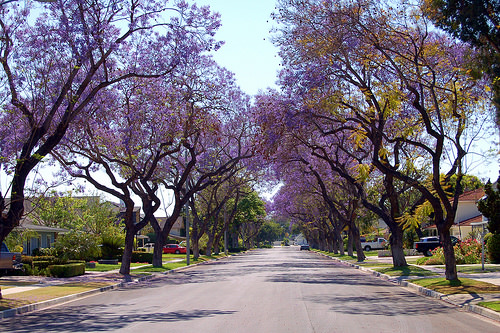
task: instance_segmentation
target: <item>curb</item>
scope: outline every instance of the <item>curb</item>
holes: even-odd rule
[[[324,256],[346,265],[366,272],[382,279],[409,289],[417,294],[434,298],[439,299],[447,303],[462,309],[468,312],[475,313],[493,320],[500,322],[500,313],[481,306],[470,304],[464,304],[466,305],[459,304],[448,299],[448,295],[440,293],[435,291],[418,285],[404,280],[395,279],[394,277],[378,272],[374,270],[357,265],[319,252],[314,252],[320,255]]]
[[[79,293],[60,297],[37,303],[30,304],[16,308],[0,311],[0,320],[13,317],[19,315],[26,313],[44,309],[49,307],[96,294],[119,288],[135,283],[143,282],[155,278],[154,274],[128,281],[124,281],[108,286],[86,291]],[[226,257],[218,258],[205,261],[199,263],[191,264],[188,266],[179,267],[159,274],[168,275],[200,265],[207,264],[211,262],[231,257],[233,255],[229,255]]]

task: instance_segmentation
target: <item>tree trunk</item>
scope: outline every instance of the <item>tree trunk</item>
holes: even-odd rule
[[[361,262],[365,260],[366,258],[366,256],[364,254],[363,247],[362,249],[359,231],[357,228],[358,227],[353,226],[353,227],[349,229],[352,229],[353,240],[356,247],[357,257],[358,262]],[[351,223],[354,224],[354,222]]]
[[[344,246],[344,242],[342,237],[340,236],[338,239],[338,243],[339,253],[341,256],[345,255]]]
[[[458,280],[457,270],[456,265],[456,260],[453,246],[451,240],[449,229],[445,230],[440,230],[440,239],[442,242],[443,249],[445,262],[445,276],[447,280]]]
[[[125,241],[125,245],[124,252],[122,258],[122,262],[119,273],[123,275],[129,275],[130,273],[130,267],[132,256],[133,247],[134,239],[136,231],[132,228],[127,228],[126,232]]]
[[[348,244],[347,249],[348,255],[352,257],[353,255],[353,242],[354,242],[353,238],[353,234],[351,229],[349,226],[348,239]]]
[[[206,254],[207,256],[211,256],[212,252],[212,250],[214,238],[212,235],[208,234],[208,239],[207,243]]]
[[[163,253],[163,247],[165,243],[165,239],[162,233],[156,233],[156,238],[154,246],[153,257],[153,267],[162,267],[163,263],[162,257]]]
[[[390,242],[393,261],[393,266],[395,267],[408,266],[405,256],[403,246],[403,230],[400,228],[396,228],[392,230],[390,238],[389,237]]]

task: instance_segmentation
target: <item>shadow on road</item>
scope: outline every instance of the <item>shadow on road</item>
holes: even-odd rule
[[[184,311],[144,313],[124,314],[118,315],[106,310],[118,305],[110,305],[72,306],[66,307],[64,313],[59,310],[47,310],[16,318],[10,321],[4,321],[0,323],[0,331],[17,332],[46,332],[50,331],[67,332],[82,332],[117,331],[135,323],[164,323],[193,320],[207,317],[211,317],[223,315],[231,315],[237,311],[206,310],[200,309],[188,311]]]

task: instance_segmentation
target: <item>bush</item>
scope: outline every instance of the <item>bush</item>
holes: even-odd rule
[[[470,239],[470,238],[458,243],[454,246],[454,250],[457,264],[472,264],[481,263],[481,256],[482,248],[480,243],[475,239]]]
[[[33,261],[33,268],[37,268],[39,270],[46,269],[51,263],[50,261],[42,260],[44,261],[41,260],[37,261]]]
[[[138,263],[147,263],[152,264],[153,260],[153,253],[142,252],[138,251],[133,251],[132,254],[131,262]]]
[[[48,267],[51,276],[62,278],[76,276],[85,274],[85,263],[69,263],[71,264],[59,265],[52,265]]]
[[[124,241],[124,235],[120,233],[121,234],[111,232],[112,230],[101,235],[101,253],[103,259],[120,259],[123,255],[125,239]]]
[[[44,256],[57,256],[57,249],[53,247],[51,248],[43,248],[39,249],[39,255]]]
[[[481,263],[481,254],[482,250],[481,245],[477,240],[473,239],[468,239],[458,243],[454,246],[454,250],[456,262],[456,264],[474,264]],[[417,264],[424,265],[440,265],[445,263],[443,247],[439,247],[431,252],[432,256],[427,259],[429,260],[422,260],[423,258],[417,260]]]
[[[424,255],[424,257],[417,259],[416,264],[419,265],[426,265],[428,260],[429,259],[432,257],[425,257]]]
[[[247,249],[244,247],[238,247],[234,248],[228,248],[228,251],[233,253],[237,253],[246,251]]]
[[[444,256],[443,258],[439,257],[434,257],[434,256],[432,257],[428,257],[426,262],[425,265],[444,265]]]
[[[32,267],[33,259],[33,257],[31,256],[22,256],[21,261],[23,264],[28,265],[31,267]]]
[[[65,257],[69,259],[87,260],[88,261],[98,258],[101,254],[99,245],[100,243],[100,237],[92,234],[72,230],[66,234],[59,236],[55,243],[56,250]]]
[[[32,259],[33,262],[38,261],[52,261],[57,257],[53,256],[36,256],[32,257]]]
[[[500,234],[492,234],[488,239],[487,244],[488,256],[490,260],[491,263],[495,264],[499,264],[500,262]]]

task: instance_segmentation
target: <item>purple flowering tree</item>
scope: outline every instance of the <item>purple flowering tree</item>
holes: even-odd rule
[[[301,100],[303,107],[300,111],[312,115],[318,127],[327,134],[343,131],[355,149],[363,149],[368,142],[372,146],[370,160],[362,163],[366,172],[374,167],[385,176],[388,186],[386,190],[390,192],[395,179],[419,191],[424,201],[431,205],[434,212],[434,222],[443,241],[446,263],[446,279],[457,279],[455,260],[449,230],[454,221],[458,199],[459,187],[451,201],[445,190],[451,176],[457,173],[459,185],[464,172],[463,159],[467,152],[464,145],[464,133],[470,130],[475,120],[480,123],[491,107],[489,94],[484,81],[473,80],[465,70],[471,50],[462,44],[431,30],[417,7],[400,4],[392,6],[367,0],[341,1],[310,1],[282,1],[274,17],[280,25],[276,40],[281,49],[285,69],[282,73],[282,84],[287,95]],[[428,177],[413,171],[427,167],[432,183],[427,182]],[[330,128],[320,125],[327,118]],[[476,132],[467,136],[476,138]]]
[[[191,54],[214,49],[220,45],[212,38],[220,23],[217,15],[211,13],[207,7],[200,8],[182,1],[171,4],[165,1],[118,1],[57,1],[46,4],[31,13],[29,5],[14,3],[4,4],[0,9],[0,57],[2,86],[0,92],[2,102],[0,151],[3,170],[9,175],[10,203],[5,198],[6,193],[0,194],[0,208],[3,213],[0,219],[0,241],[4,239],[17,224],[23,215],[26,181],[32,172],[65,136],[71,124],[76,120],[88,117],[95,107],[98,97],[111,93],[117,83],[125,82],[133,78],[157,78],[170,73]]]

